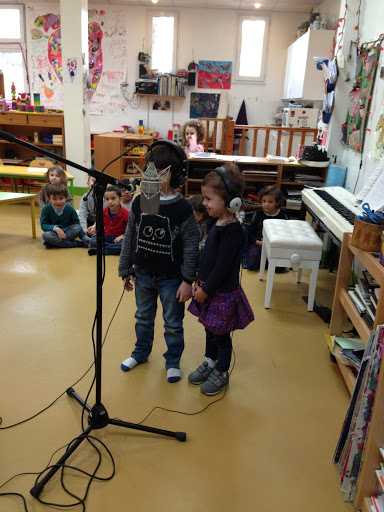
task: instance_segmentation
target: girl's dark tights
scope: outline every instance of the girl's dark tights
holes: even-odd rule
[[[231,333],[226,333],[222,335],[215,334],[205,328],[206,332],[206,349],[205,356],[213,360],[217,360],[216,370],[222,373],[228,371],[230,366],[232,351],[232,346]]]

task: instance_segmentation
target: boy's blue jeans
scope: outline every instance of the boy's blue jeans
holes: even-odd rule
[[[157,308],[157,300],[159,296],[163,308],[164,330],[164,336],[167,346],[167,350],[163,355],[166,361],[165,368],[179,368],[179,363],[184,347],[184,340],[183,321],[185,304],[179,302],[176,297],[176,293],[182,281],[179,277],[172,278],[159,274],[153,274],[145,273],[136,268],[135,294],[137,309],[135,316],[136,322],[135,328],[137,341],[134,350],[131,355],[137,362],[141,363],[146,362],[152,350],[154,334],[154,324]]]
[[[75,240],[77,237],[82,238],[83,234],[85,234],[82,229],[80,224],[74,224],[65,228],[61,228],[68,238],[62,241],[54,231],[47,231],[42,234],[44,241],[56,247],[65,248],[72,248],[77,246]]]
[[[123,241],[122,239],[119,243],[114,243],[116,236],[105,236],[105,243],[104,248],[105,246],[104,253],[107,255],[116,254],[120,254]],[[89,242],[91,246],[91,247],[96,248],[97,244],[97,237],[92,237]]]

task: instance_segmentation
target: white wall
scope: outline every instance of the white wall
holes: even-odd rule
[[[377,165],[378,161],[373,155],[373,143],[374,133],[379,116],[383,112],[384,98],[384,80],[379,77],[380,67],[384,66],[383,52],[381,52],[370,109],[371,113],[366,127],[371,130],[366,132],[363,154],[362,155],[340,143],[341,135],[341,125],[345,121],[349,100],[348,93],[352,90],[353,80],[355,76],[356,53],[355,46],[352,46],[352,59],[347,59],[351,41],[356,41],[356,32],[354,28],[358,22],[356,13],[359,7],[360,0],[349,0],[344,33],[341,52],[345,57],[345,68],[341,69],[335,91],[335,106],[332,118],[329,136],[329,156],[337,155],[337,162],[348,166],[346,188],[355,193],[359,191],[368,177]],[[360,43],[376,40],[383,31],[384,7],[382,0],[361,0],[360,30]],[[335,16],[335,3],[330,0],[324,0],[320,5],[317,10],[331,18]],[[344,18],[345,8],[345,0],[341,0],[337,18]],[[350,81],[346,81],[348,71],[350,75]],[[362,167],[359,173],[360,162],[362,158]]]
[[[309,15],[294,13],[276,13],[271,15],[266,68],[266,83],[246,85],[234,83],[228,93],[229,114],[236,119],[241,103],[245,99],[249,124],[264,124],[271,121],[271,116],[281,101],[285,71],[285,65],[287,48],[295,40],[297,24]],[[199,9],[182,8],[177,10],[179,14],[179,40],[178,67],[186,69],[194,56],[196,62],[203,59],[218,60],[230,60],[234,63],[237,37],[237,22],[239,11],[219,9],[204,9],[204,16]],[[189,119],[191,92],[211,93],[221,92],[215,89],[199,89],[195,87],[188,87],[187,97],[173,99],[173,111],[155,111],[151,109],[153,101],[143,98],[139,109],[128,108],[127,116],[105,116],[91,115],[91,131],[120,129],[121,125],[126,124],[136,127],[140,119],[144,120],[145,127],[158,130],[164,138],[174,123],[182,124]],[[138,7],[127,7],[127,33],[128,63],[127,77],[129,97],[133,93],[138,71],[137,55],[140,50],[147,25],[147,14],[154,10]]]

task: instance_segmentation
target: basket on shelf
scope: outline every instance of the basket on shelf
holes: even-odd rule
[[[380,242],[383,226],[366,221],[362,221],[355,217],[354,224],[354,228],[353,230],[351,244],[356,247],[365,251],[372,252],[378,252],[380,249]]]

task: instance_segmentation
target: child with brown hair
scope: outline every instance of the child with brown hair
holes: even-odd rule
[[[194,210],[195,217],[199,226],[200,234],[199,250],[201,251],[203,250],[208,233],[213,223],[203,203],[204,199],[202,195],[195,195],[197,196],[192,196],[189,200]]]
[[[192,384],[202,384],[201,392],[209,396],[217,394],[229,385],[229,370],[232,351],[231,333],[235,330],[245,328],[255,317],[239,282],[239,276],[243,242],[243,230],[237,218],[237,213],[241,206],[241,198],[244,187],[244,182],[237,166],[232,163],[219,167],[205,176],[202,183],[202,192],[204,203],[210,217],[217,217],[217,221],[210,231],[202,254],[199,261],[198,278],[193,288],[193,300],[188,309],[191,313],[199,318],[206,331],[205,361],[187,377]]]
[[[56,165],[51,165],[45,174],[45,179],[47,183],[42,187],[39,193],[38,198],[38,204],[42,210],[49,201],[49,198],[46,191],[49,184],[54,183],[60,183],[66,186],[68,185],[68,178],[64,169],[60,166]],[[66,198],[66,203],[72,207],[73,199],[68,189],[68,194]]]
[[[205,152],[202,143],[205,137],[205,128],[202,122],[198,120],[191,120],[183,125],[181,132],[181,137],[187,145],[184,149],[188,158],[191,153]]]
[[[262,245],[262,239],[263,223],[265,219],[281,219],[288,220],[288,216],[279,209],[284,200],[284,196],[279,188],[274,185],[263,187],[263,189],[258,193],[262,209],[257,211],[253,216],[251,220],[251,224],[249,230],[248,270],[259,270],[261,257]]]
[[[82,229],[75,209],[66,202],[68,198],[69,190],[64,184],[57,182],[47,184],[46,193],[49,201],[42,210],[40,221],[43,232],[44,245],[48,250],[54,247],[63,248],[87,247],[88,243],[81,241],[76,241],[76,238],[83,238],[85,234]]]

